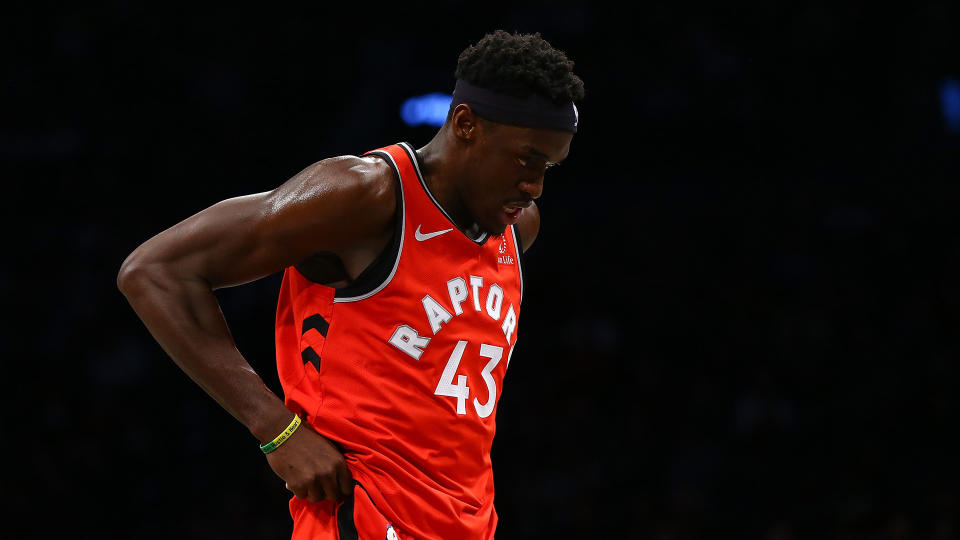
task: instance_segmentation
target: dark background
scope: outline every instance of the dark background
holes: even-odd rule
[[[960,135],[946,128],[939,96],[942,82],[960,76],[957,3],[915,1],[884,13],[868,2],[697,8],[687,5],[611,6],[572,2],[287,6],[113,3],[5,8],[1,152],[4,169],[5,250],[0,285],[5,310],[3,370],[1,537],[283,539],[291,531],[283,485],[269,470],[252,436],[166,358],[115,287],[116,273],[127,254],[155,233],[224,198],[271,189],[314,161],[405,140],[422,147],[436,129],[405,127],[398,108],[407,96],[451,90],[458,52],[493,29],[538,32],[572,58],[588,90],[569,160],[546,178],[541,236],[528,254],[522,335],[504,386],[493,453],[501,538],[945,539],[958,537],[958,316],[960,253],[956,237]],[[272,335],[279,275],[218,293],[241,352],[276,390]]]

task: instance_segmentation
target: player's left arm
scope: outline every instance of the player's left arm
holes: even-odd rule
[[[538,235],[540,226],[540,218],[539,209],[534,201],[528,208],[524,209],[517,224],[518,231],[521,243],[521,251],[526,252],[536,239]]]

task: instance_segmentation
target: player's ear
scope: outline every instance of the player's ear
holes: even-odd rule
[[[478,118],[468,104],[462,103],[456,106],[451,116],[451,126],[454,136],[461,140],[470,141],[474,139],[477,134]]]

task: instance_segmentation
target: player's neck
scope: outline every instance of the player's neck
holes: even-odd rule
[[[457,165],[449,161],[450,152],[446,150],[442,134],[438,134],[430,142],[417,151],[421,159],[421,164],[424,181],[433,196],[447,214],[453,219],[456,226],[471,238],[479,237],[481,233],[479,226],[472,219],[456,188],[456,178],[450,173],[457,170]]]

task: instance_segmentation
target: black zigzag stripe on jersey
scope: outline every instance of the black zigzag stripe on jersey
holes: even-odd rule
[[[329,323],[318,313],[304,319],[301,336],[311,329],[317,330],[325,339],[329,328]],[[304,364],[309,362],[313,364],[315,368],[319,371],[321,358],[313,348],[309,346],[301,352],[301,357]]]
[[[329,327],[329,323],[319,314],[315,314],[306,318],[303,322],[302,335],[306,333],[308,330],[313,329],[317,330],[323,337],[326,337]]]

